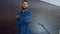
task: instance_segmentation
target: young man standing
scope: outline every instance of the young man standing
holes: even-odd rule
[[[28,1],[23,1],[22,4],[22,10],[20,11],[18,11],[16,18],[16,22],[18,25],[18,34],[31,34],[30,25],[32,17],[32,13],[28,8]]]

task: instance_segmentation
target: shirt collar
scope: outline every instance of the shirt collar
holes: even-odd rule
[[[24,13],[26,13],[28,9],[26,9]],[[21,13],[23,13],[22,10]]]

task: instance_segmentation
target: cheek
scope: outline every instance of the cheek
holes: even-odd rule
[[[24,6],[23,4],[22,6]]]
[[[28,7],[28,5],[24,5],[27,7]]]
[[[23,5],[21,6],[28,7],[28,5],[27,5]]]

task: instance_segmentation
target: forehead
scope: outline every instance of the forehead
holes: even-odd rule
[[[24,2],[21,4],[28,4],[28,2]]]

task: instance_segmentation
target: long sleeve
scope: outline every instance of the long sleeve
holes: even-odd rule
[[[18,17],[16,20],[16,24],[20,24]]]
[[[27,15],[26,19],[28,20],[32,18],[32,13],[31,12]]]
[[[30,11],[29,10],[26,16],[25,14],[25,21],[29,21],[32,17],[32,12]]]
[[[17,14],[18,18],[16,18],[15,22],[16,20],[16,24],[20,24],[20,18],[19,20],[20,11],[18,11]]]

